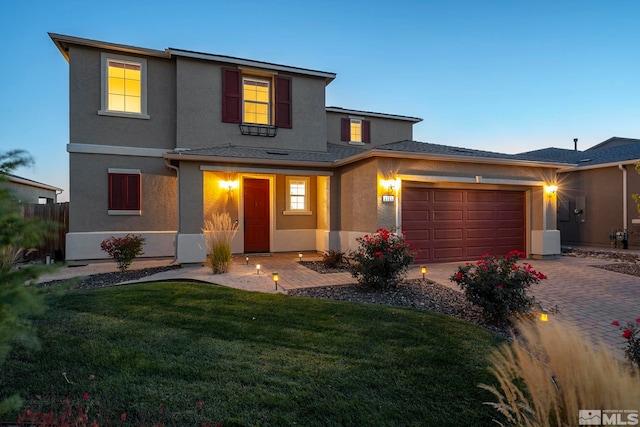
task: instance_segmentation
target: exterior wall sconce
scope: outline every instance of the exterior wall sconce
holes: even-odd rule
[[[272,279],[275,284],[275,289],[277,290],[278,288],[279,274],[276,272],[275,271],[272,275]]]
[[[221,180],[219,183],[220,187],[230,192],[238,187],[238,181],[227,181]]]
[[[546,195],[550,197],[556,195],[558,188],[558,186],[556,185],[546,185],[544,188]]]
[[[382,179],[379,184],[386,189],[387,193],[382,196],[382,202],[390,202],[390,203],[395,201],[395,192],[399,189],[400,183],[400,179]]]
[[[423,281],[425,278],[425,276],[427,272],[427,267],[423,265],[423,266],[420,267],[421,272],[423,277]]]
[[[261,266],[260,264],[256,264],[256,271],[258,275],[260,274]]]

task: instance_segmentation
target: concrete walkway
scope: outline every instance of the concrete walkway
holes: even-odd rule
[[[559,313],[551,316],[567,320],[577,325],[593,341],[602,341],[618,354],[625,341],[619,329],[610,323],[616,319],[622,324],[640,318],[640,278],[592,267],[613,262],[597,259],[565,256],[554,260],[528,260],[535,269],[547,275],[548,279],[531,287],[531,292],[544,308],[550,309],[557,306]],[[145,281],[189,279],[251,291],[275,293],[286,293],[288,289],[347,284],[356,282],[349,273],[320,274],[298,263],[298,253],[267,255],[249,255],[248,264],[244,256],[235,256],[229,273],[214,276],[208,267],[192,265],[146,277]],[[69,278],[107,272],[118,271],[114,262],[104,262],[78,267],[64,267],[54,274],[42,276],[39,281]],[[429,264],[427,278],[444,286],[459,290],[449,279],[460,263]],[[169,265],[171,260],[143,260],[134,262],[130,269],[136,269]],[[414,266],[409,270],[408,278],[422,278],[419,266]],[[321,260],[321,256],[314,252],[303,254],[303,261]],[[279,273],[278,291],[272,279],[273,272]],[[261,266],[259,275],[256,268],[257,263]]]

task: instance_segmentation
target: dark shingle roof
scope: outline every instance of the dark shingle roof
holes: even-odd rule
[[[534,159],[546,161],[560,161],[577,164],[578,167],[630,161],[640,160],[640,140],[638,143],[610,146],[602,148],[593,147],[587,150],[583,151],[570,150],[566,149],[552,148],[537,150],[519,154],[522,156],[526,156]]]

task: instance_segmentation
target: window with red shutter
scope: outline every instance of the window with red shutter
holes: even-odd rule
[[[370,121],[366,120],[362,120],[362,142],[365,143],[370,143]]]
[[[350,119],[342,118],[341,121],[341,140],[344,141],[349,141],[351,140],[350,129]]]
[[[109,198],[108,209],[111,211],[141,211],[141,175],[138,173],[109,173]]]

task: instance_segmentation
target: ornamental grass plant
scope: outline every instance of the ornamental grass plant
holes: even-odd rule
[[[479,385],[484,389],[489,390],[498,400],[487,403],[498,411],[507,422],[501,425],[534,427],[573,426],[579,424],[579,411],[596,409],[611,410],[637,410],[640,399],[640,378],[618,359],[607,351],[603,344],[596,345],[583,337],[576,327],[556,319],[547,323],[533,322],[527,319],[520,319],[514,322],[517,332],[512,344],[506,343],[492,353],[489,359],[492,364],[490,370],[498,380],[499,386]]]
[[[205,238],[207,253],[207,264],[211,269],[213,274],[220,274],[228,272],[231,264],[232,255],[231,244],[238,230],[238,224],[232,221],[230,215],[225,212],[223,213],[214,213],[211,218],[205,221],[203,231]]]
[[[411,247],[410,243],[406,242],[402,234],[394,233],[387,229],[379,228],[373,236],[368,234],[356,239],[359,245],[358,249],[350,256],[352,262],[351,267],[352,276],[357,279],[358,283],[364,287],[378,289],[390,288],[399,284],[403,279],[410,264],[415,260],[416,250]]]

